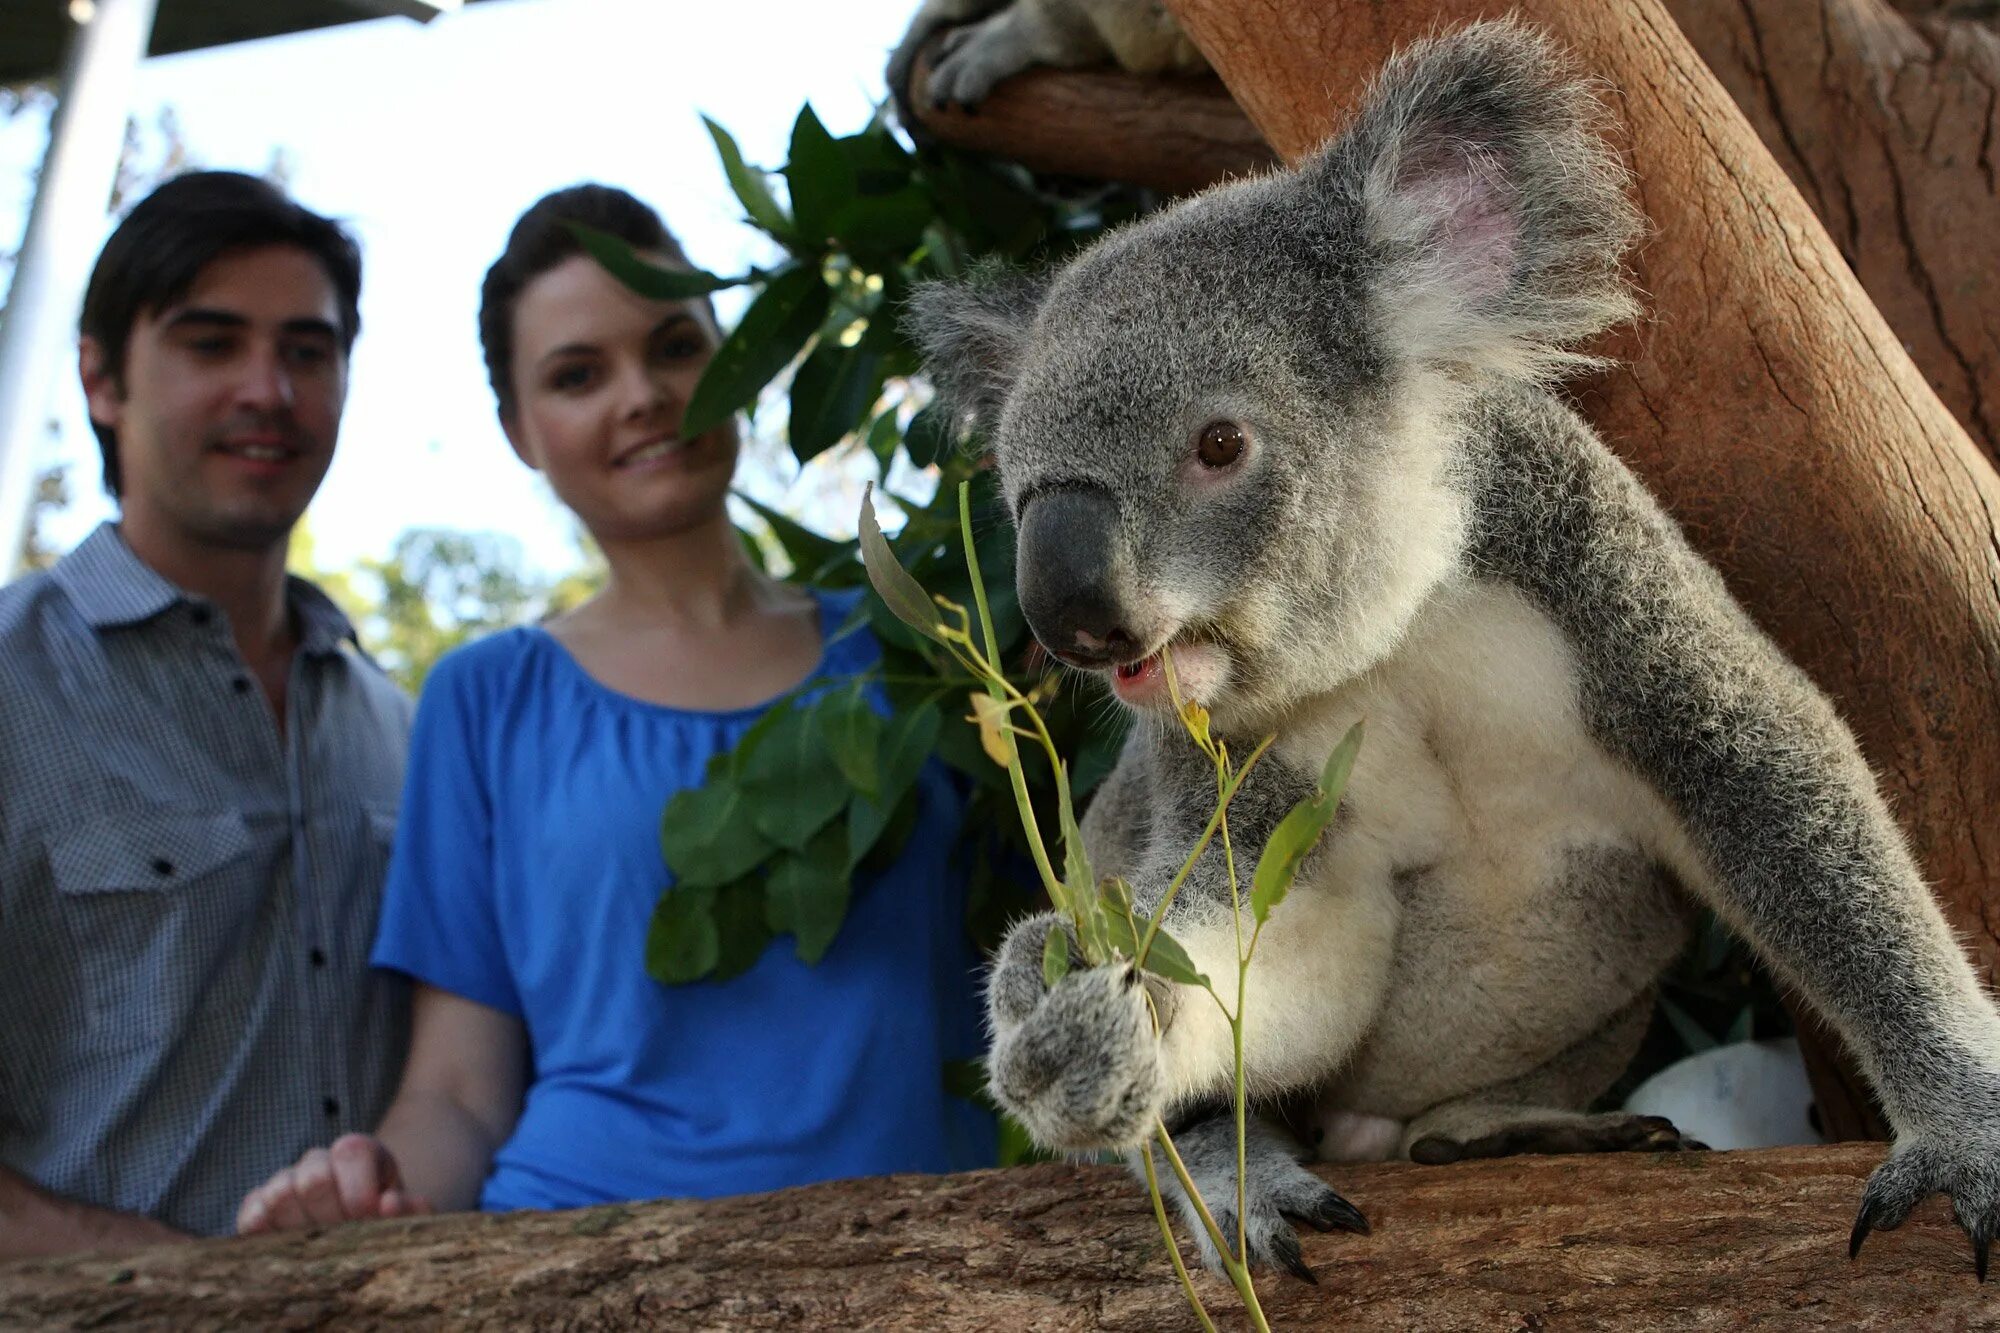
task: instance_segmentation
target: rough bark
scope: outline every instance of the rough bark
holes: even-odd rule
[[[1876,0],[1667,0],[1669,10],[1807,200],[1936,393],[1991,459],[2000,460],[2000,32],[1977,22],[1931,18],[1913,22]]]
[[[958,1176],[876,1178],[712,1202],[665,1202],[560,1213],[452,1217],[0,1267],[0,1328],[289,1329],[489,1326],[596,1329],[1157,1330],[1193,1328],[1143,1195],[1119,1168],[1044,1166]],[[1747,1153],[1516,1159],[1428,1168],[1402,1164],[1322,1169],[1372,1218],[1373,1236],[1304,1235],[1318,1286],[1270,1275],[1259,1286],[1274,1328],[1472,1330],[2000,1327],[2000,1294],[1974,1282],[1967,1243],[1935,1200],[1901,1230],[1872,1238],[1858,1263],[1846,1259],[1846,1229],[1879,1146],[1845,1146]],[[1243,1326],[1231,1288],[1204,1274],[1197,1285],[1221,1328]]]
[[[913,69],[911,99],[922,132],[952,146],[1008,157],[1042,173],[1093,180],[1110,180],[1181,194],[1271,165],[1276,156],[1239,109],[1222,83],[1213,76],[1131,77],[1111,69],[1031,70],[1001,83],[976,112],[930,106],[926,94],[931,62],[927,51]]]

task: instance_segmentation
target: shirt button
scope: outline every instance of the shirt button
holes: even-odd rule
[[[239,675],[233,678],[231,684],[235,692],[240,695],[249,693],[252,687],[252,682],[248,677]]]
[[[328,958],[322,949],[315,947],[310,950],[309,960],[312,966],[316,968],[325,967]]]
[[[197,626],[207,626],[212,618],[212,613],[209,608],[202,606],[191,607],[190,620]]]
[[[155,857],[150,864],[151,870],[157,875],[163,877],[169,877],[174,874],[175,868],[172,862],[162,857]]]
[[[337,1100],[331,1097],[326,1097],[323,1101],[323,1110],[328,1117],[337,1117],[340,1112],[340,1106]]]

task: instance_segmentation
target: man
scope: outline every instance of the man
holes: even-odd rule
[[[358,320],[359,252],[349,235],[264,182],[234,173],[195,173],[166,183],[133,210],[107,243],[90,280],[81,319],[80,372],[110,491],[122,512],[49,571],[0,590],[0,1257],[134,1246],[231,1230],[241,1196],[309,1146],[375,1122],[391,1094],[406,1040],[407,995],[366,966],[405,758],[409,703],[356,647],[350,624],[319,590],[284,573],[288,538],[331,462]]]

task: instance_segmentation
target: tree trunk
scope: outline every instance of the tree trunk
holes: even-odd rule
[[[2000,143],[2000,31],[1967,20],[1927,19],[1914,22],[1875,0],[1667,0],[1668,8],[1823,224],[1940,399],[1993,461],[2000,455]]]
[[[104,1327],[163,1330],[525,1326],[586,1329],[1159,1330],[1194,1328],[1142,1192],[1120,1168],[1052,1165],[954,1176],[870,1178],[734,1199],[613,1206],[576,1212],[456,1216],[0,1267],[0,1329]],[[1268,1274],[1258,1288],[1274,1328],[1570,1329],[1715,1329],[1799,1324],[1846,1329],[1994,1327],[2000,1311],[1972,1275],[1969,1248],[1941,1200],[1930,1201],[1902,1230],[1874,1237],[1856,1264],[1845,1257],[1846,1230],[1878,1146],[1848,1146],[1759,1152],[1508,1159],[1429,1168],[1403,1164],[1321,1168],[1374,1222],[1373,1236],[1304,1234],[1304,1254],[1319,1285]],[[1232,1288],[1205,1273],[1195,1281],[1219,1328],[1244,1326]]]

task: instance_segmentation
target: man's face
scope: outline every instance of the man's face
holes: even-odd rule
[[[203,268],[185,295],[167,308],[141,311],[129,337],[122,377],[90,338],[83,339],[82,376],[92,418],[117,431],[124,519],[161,537],[204,546],[261,549],[284,540],[315,492],[331,460],[346,388],[347,360],[340,338],[338,294],[323,266],[307,252],[286,245],[222,255]]]

